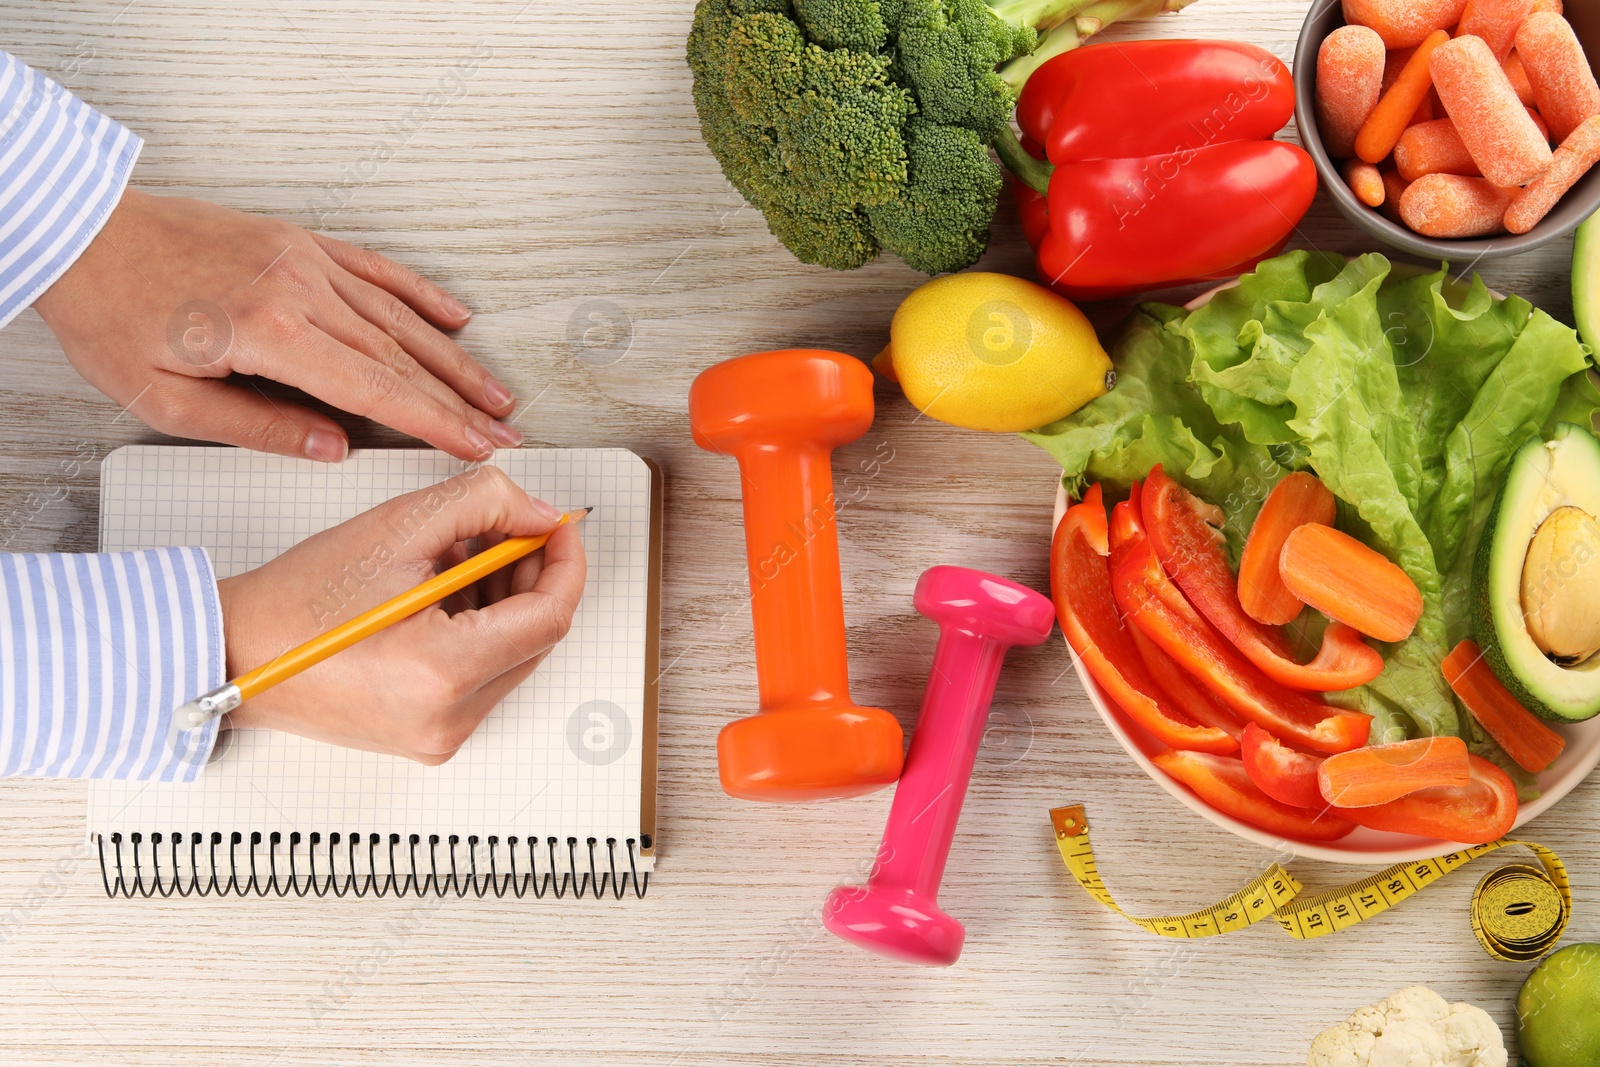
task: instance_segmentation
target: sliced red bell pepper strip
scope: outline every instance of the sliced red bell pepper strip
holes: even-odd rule
[[[1365,643],[1353,628],[1337,624],[1328,626],[1318,655],[1305,665],[1295,661],[1281,629],[1260,623],[1246,613],[1239,597],[1237,580],[1222,548],[1219,510],[1200,500],[1155,466],[1143,483],[1141,503],[1150,541],[1162,565],[1195,608],[1256,667],[1280,685],[1317,692],[1347,689],[1370,682],[1383,671],[1384,660],[1378,651]]]
[[[1219,728],[1238,742],[1244,726],[1221,702],[1136,627],[1124,626],[1151,676],[1173,705],[1199,724]],[[1109,543],[1113,552],[1120,546],[1145,535],[1140,512],[1140,482],[1134,482],[1129,497],[1112,508]]]
[[[1414,835],[1467,844],[1481,844],[1501,838],[1512,829],[1518,810],[1516,787],[1506,773],[1491,762],[1474,754],[1468,754],[1472,780],[1466,785],[1423,789],[1388,803],[1370,807],[1339,809],[1340,814],[1372,829]]]
[[[1238,743],[1223,730],[1196,725],[1175,709],[1147,670],[1121,620],[1111,590],[1107,546],[1107,523],[1100,486],[1095,485],[1086,493],[1083,501],[1069,509],[1058,527],[1052,545],[1052,595],[1064,635],[1095,681],[1133,720],[1163,743],[1176,748],[1195,748],[1221,753],[1236,751]]]
[[[1245,724],[1181,666],[1135,626],[1127,626],[1127,630],[1152,677],[1174,706],[1199,724],[1222,730],[1237,742],[1241,739]]]
[[[1153,761],[1159,768],[1188,787],[1217,810],[1256,827],[1289,838],[1312,841],[1330,841],[1345,837],[1356,825],[1334,809],[1326,807],[1311,809],[1288,806],[1268,796],[1252,782],[1239,758],[1204,753],[1170,751],[1153,756]]]
[[[1282,803],[1301,808],[1319,809],[1327,805],[1319,789],[1318,772],[1322,758],[1297,751],[1283,744],[1256,723],[1248,723],[1244,729],[1241,741],[1241,757],[1251,781],[1266,794]]]
[[[1146,537],[1121,546],[1111,557],[1113,594],[1125,617],[1203,684],[1238,716],[1261,725],[1280,738],[1320,752],[1340,752],[1366,744],[1372,719],[1364,713],[1336,709],[1272,681],[1259,671],[1182,599],[1183,595],[1168,579]]]
[[[1461,641],[1444,660],[1442,666],[1443,674],[1457,696],[1489,734],[1519,766],[1533,773],[1544,771],[1563,751],[1566,739],[1528,711],[1502,683],[1482,657],[1482,652],[1477,643],[1469,639]]]

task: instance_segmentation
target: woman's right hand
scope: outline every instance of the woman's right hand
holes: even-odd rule
[[[450,600],[417,613],[250,700],[227,718],[234,728],[269,727],[344,746],[400,755],[431,765],[448,761],[496,704],[525,679],[569,630],[585,584],[586,562],[578,523],[560,526],[542,550],[494,574]],[[221,582],[228,677],[233,678],[412,587],[506,537],[541,534],[556,528],[559,510],[528,495],[497,467],[479,467],[425,490],[399,497],[300,543],[264,566]]]

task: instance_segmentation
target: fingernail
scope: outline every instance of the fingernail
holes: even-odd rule
[[[529,499],[532,507],[541,517],[551,521],[559,520],[562,514],[559,509],[541,499],[530,495]]]
[[[523,439],[522,434],[509,424],[499,421],[492,421],[489,425],[489,432],[492,437],[501,444],[507,447],[516,447],[520,445]]]
[[[462,302],[449,294],[445,294],[442,301],[444,309],[450,314],[458,318],[470,318],[471,312]]]
[[[485,381],[484,388],[485,397],[490,406],[497,408],[506,406],[512,402],[513,396],[509,389],[497,379],[490,377]]]
[[[313,430],[306,435],[303,445],[304,454],[310,459],[327,462],[342,462],[348,453],[348,442],[342,435],[320,430]]]
[[[464,429],[464,435],[471,449],[479,456],[485,456],[493,452],[493,445],[487,437],[473,426],[469,425]]]

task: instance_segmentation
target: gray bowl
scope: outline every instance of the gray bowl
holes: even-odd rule
[[[1327,35],[1345,23],[1339,0],[1314,0],[1303,26],[1296,49],[1293,73],[1296,90],[1296,121],[1304,147],[1312,156],[1323,185],[1336,202],[1341,212],[1365,233],[1393,247],[1425,258],[1457,261],[1501,257],[1529,251],[1569,233],[1600,207],[1600,167],[1595,168],[1574,186],[1539,224],[1526,234],[1464,239],[1432,239],[1416,233],[1357,200],[1323,146],[1314,108],[1317,53]],[[1568,0],[1565,12],[1592,63],[1600,56],[1600,4],[1587,0]]]

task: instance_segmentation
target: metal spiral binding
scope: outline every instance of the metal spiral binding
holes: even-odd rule
[[[429,835],[424,857],[422,836],[301,833],[281,834],[250,833],[246,856],[244,833],[210,835],[173,833],[95,835],[107,897],[275,896],[397,896],[486,896],[522,898],[531,891],[537,900],[552,892],[558,900],[571,891],[577,899],[592,891],[593,899],[604,899],[609,884],[613,899],[621,899],[631,878],[636,899],[648,890],[649,872],[640,875],[636,865],[636,839],[626,838],[627,870],[617,873],[617,838],[606,838],[607,869],[597,866],[598,839],[466,837],[465,857],[457,858],[462,837]],[[487,846],[488,870],[478,869],[479,847]],[[448,847],[448,873],[441,874],[440,845]],[[518,871],[518,851],[527,853],[527,869]],[[326,847],[323,871],[318,870],[319,848]],[[587,851],[587,870],[580,864],[580,846]],[[502,848],[510,870],[498,869]],[[358,870],[358,858],[365,854],[365,870]],[[541,845],[547,857],[541,874]],[[169,855],[163,867],[163,844]],[[345,859],[340,871],[336,855]]]

